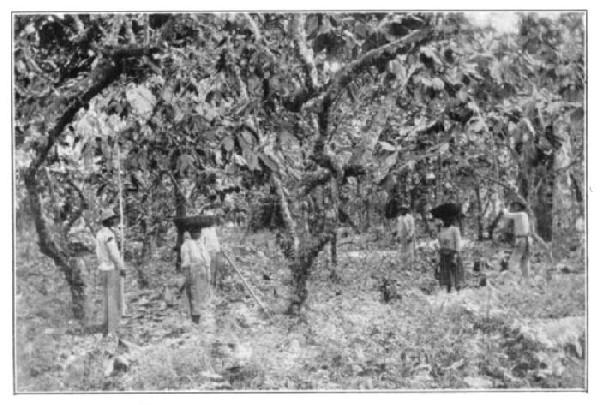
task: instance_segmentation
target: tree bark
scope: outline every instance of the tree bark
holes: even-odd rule
[[[71,292],[73,314],[76,319],[83,320],[85,317],[85,284],[81,273],[76,266],[73,266],[68,251],[57,244],[51,236],[42,213],[41,192],[38,187],[36,175],[37,169],[29,170],[29,172],[25,178],[25,185],[27,190],[30,208],[38,237],[38,242],[41,252],[53,260],[55,264],[64,275]]]
[[[182,217],[186,216],[186,199],[181,189],[180,178],[180,174],[178,170],[176,170],[179,157],[179,152],[175,151],[171,157],[171,169],[174,174],[170,176],[173,184],[173,198],[175,210],[175,217]],[[176,270],[179,274],[181,271],[181,246],[183,243],[183,231],[178,230],[175,249],[176,249]]]
[[[474,190],[476,194],[477,215],[478,233],[478,240],[481,241],[483,240],[483,212],[481,198],[481,189],[480,184],[478,181],[474,188]]]
[[[554,152],[553,169],[554,173],[552,211],[552,241],[553,257],[560,258],[567,254],[573,238],[577,233],[575,227],[575,218],[573,210],[573,201],[571,177],[569,168],[571,165],[572,155],[570,134],[566,123],[560,121],[556,126],[554,133],[555,137],[559,140],[558,145]]]
[[[146,216],[141,222],[141,230],[143,235],[142,248],[139,262],[137,268],[138,287],[142,289],[147,288],[149,285],[148,281],[144,273],[143,269],[150,260],[152,256],[151,233],[149,232],[148,219]]]

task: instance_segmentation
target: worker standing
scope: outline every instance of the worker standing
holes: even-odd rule
[[[119,215],[115,213],[111,208],[102,210],[100,219],[103,227],[96,233],[96,253],[99,265],[103,287],[103,299],[104,303],[103,318],[103,332],[105,336],[112,333],[115,333],[119,326],[121,315],[121,276],[125,277],[125,267],[119,251],[116,234],[113,228],[119,222]]]
[[[529,218],[524,204],[518,201],[513,201],[511,205],[511,212],[505,209],[502,212],[505,219],[513,221],[514,227],[514,248],[510,258],[508,266],[509,270],[520,268],[522,277],[527,280],[529,273]]]
[[[188,300],[192,322],[198,324],[203,312],[207,312],[207,304],[210,299],[210,257],[205,247],[200,240],[200,232],[195,232],[191,233],[186,231],[183,235],[184,242],[181,247],[181,267],[185,275],[186,279],[185,289]]]
[[[200,242],[204,245],[210,256],[210,283],[215,289],[217,284],[217,278],[222,277],[219,273],[221,270],[223,260],[221,256],[221,247],[218,236],[218,224],[222,215],[222,211],[218,205],[216,193],[212,190],[209,195],[209,204],[208,208],[204,210],[204,214],[214,217],[213,222],[210,226],[202,228],[201,237]]]
[[[408,204],[402,204],[399,211],[399,216],[397,217],[395,233],[399,246],[400,263],[404,270],[406,269],[413,270],[414,262],[415,238],[415,222],[414,218],[410,213]]]

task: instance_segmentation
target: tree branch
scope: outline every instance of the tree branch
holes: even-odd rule
[[[344,89],[359,73],[374,65],[394,59],[398,53],[406,53],[412,48],[426,43],[434,38],[435,30],[431,29],[424,29],[409,34],[399,40],[369,51],[358,59],[350,63],[340,70],[331,82],[318,91],[313,88],[307,87],[297,92],[289,99],[284,102],[284,107],[293,112],[299,112],[304,104],[313,99],[317,98],[324,102],[333,100],[338,95],[339,91]]]
[[[77,209],[72,213],[71,217],[63,230],[63,232],[66,236],[75,222],[80,218],[87,206],[85,198],[81,189],[67,176],[66,181],[76,192],[78,196],[79,201],[79,205]]]
[[[397,54],[408,52],[410,48],[421,45],[433,39],[435,31],[432,29],[424,29],[407,35],[399,40],[369,51],[361,57],[345,66],[335,77],[327,89],[325,97],[335,98],[336,94],[347,86],[355,77],[359,73],[372,66],[395,59]]]
[[[306,78],[306,86],[309,92],[314,92],[319,87],[318,78],[318,73],[315,64],[312,50],[307,47],[305,26],[306,22],[306,14],[298,14],[293,16],[291,29],[298,55],[303,63],[304,70]]]

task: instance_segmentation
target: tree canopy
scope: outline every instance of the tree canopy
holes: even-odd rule
[[[42,252],[55,260],[74,287],[79,283],[68,260],[78,252],[71,236],[80,221],[93,226],[98,210],[117,201],[117,166],[124,176],[128,239],[144,240],[147,234],[164,232],[172,217],[201,212],[212,190],[231,210],[248,209],[254,197],[270,199],[280,216],[280,245],[287,255],[297,290],[293,305],[301,304],[306,296],[306,276],[315,256],[332,239],[341,220],[356,226],[362,213],[355,203],[377,193],[400,194],[419,212],[444,199],[459,201],[484,198],[480,211],[494,192],[524,201],[535,219],[541,245],[567,233],[575,207],[582,207],[584,184],[583,134],[585,75],[584,31],[582,13],[564,13],[550,18],[530,13],[520,14],[516,33],[474,24],[464,13],[338,13],[236,13],[17,15],[14,26],[15,112],[14,127],[18,208],[33,215]],[[335,212],[315,222],[301,213],[315,206],[317,212]],[[326,195],[319,204],[314,195]]]

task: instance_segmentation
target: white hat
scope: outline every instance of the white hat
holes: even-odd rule
[[[105,221],[114,217],[118,217],[120,215],[116,214],[112,209],[105,208],[107,209],[102,209],[100,217],[101,222]]]

